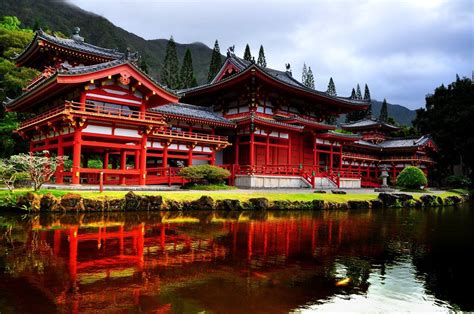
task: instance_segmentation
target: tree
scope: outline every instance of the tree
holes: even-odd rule
[[[170,88],[175,89],[179,88],[180,84],[179,79],[179,64],[176,49],[176,45],[172,35],[168,41],[164,60],[163,64],[162,75],[162,82]]]
[[[216,76],[220,69],[222,65],[222,61],[221,56],[219,44],[217,40],[216,39],[214,46],[211,57],[211,60],[208,75],[208,82],[211,82],[215,76]]]
[[[147,63],[145,58],[141,58],[139,68],[140,66],[140,68],[144,73],[149,74],[149,67]]]
[[[307,67],[305,63],[304,63],[302,71],[302,77],[301,82],[306,86],[307,79],[308,73]]]
[[[356,99],[356,93],[354,88],[353,87],[350,98],[352,99]]]
[[[180,75],[181,88],[187,88],[192,87],[193,83],[193,81],[196,81],[192,62],[192,56],[191,52],[189,48],[187,48],[184,56],[183,63],[181,68]]]
[[[337,117],[334,115],[330,115],[332,116],[327,117],[325,121],[327,124],[331,125],[335,125],[337,121]]]
[[[359,84],[357,84],[356,92],[355,95],[356,99],[361,100],[362,98],[361,90]]]
[[[245,48],[244,55],[243,59],[249,61],[253,60],[252,59],[252,58],[249,45],[248,43]]]
[[[388,122],[388,111],[387,102],[385,98],[384,98],[380,113],[379,118],[380,121],[383,122]]]
[[[328,84],[327,94],[331,96],[337,96],[337,94],[334,82],[332,78],[333,77],[331,77]]]
[[[370,92],[367,84],[365,84],[365,88],[364,97],[363,99],[369,102],[369,105],[366,111],[365,116],[367,118],[371,118],[372,116],[372,106]]]
[[[411,189],[420,189],[427,185],[427,179],[425,175],[422,170],[416,167],[412,166],[407,166],[409,167],[404,168],[397,177],[396,185],[401,187]]]
[[[267,65],[264,50],[263,45],[261,45],[259,50],[259,54],[257,62],[258,65],[262,67],[266,67]]]
[[[474,133],[472,130],[472,121],[474,121],[474,108],[473,104],[474,94],[474,84],[470,78],[460,78],[457,76],[455,81],[446,86],[442,85],[436,88],[434,92],[426,97],[426,107],[418,110],[413,124],[416,129],[423,134],[430,134],[437,146],[439,150],[434,156],[436,162],[435,167],[431,173],[430,178],[437,180],[441,184],[447,176],[454,174],[463,174],[469,177],[474,181],[474,153]]]
[[[13,163],[6,159],[0,159],[0,183],[5,184],[5,185],[11,193],[15,187],[15,182],[19,179],[20,179],[24,177],[24,173],[18,171]]]
[[[227,170],[216,166],[208,165],[199,165],[195,166],[191,166],[180,169],[178,175],[194,183],[203,184],[213,184],[222,183],[224,179],[230,176],[232,174]]]
[[[362,99],[367,100],[371,100],[370,92],[367,84],[365,84],[365,87],[364,98]]]
[[[306,79],[305,85],[310,88],[313,89],[315,88],[315,83],[313,73],[311,69],[309,66],[307,76],[307,81]]]
[[[44,183],[48,182],[55,172],[58,166],[62,164],[67,157],[63,156],[58,156],[52,157],[47,155],[49,155],[48,151],[43,151],[42,153],[36,154],[23,154],[14,155],[10,157],[10,161],[18,170],[27,172],[33,182],[34,191],[39,190]]]

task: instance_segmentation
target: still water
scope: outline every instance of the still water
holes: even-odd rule
[[[122,213],[67,215],[0,215],[0,313],[104,312],[205,313],[275,313],[325,311],[377,312],[474,310],[472,261],[470,257],[474,248],[474,212],[466,205],[462,208],[447,208],[424,210],[381,210],[261,212],[193,212]]]

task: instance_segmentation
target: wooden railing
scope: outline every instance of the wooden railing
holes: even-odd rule
[[[433,161],[430,157],[424,156],[391,156],[389,157],[383,157],[382,156],[381,161],[386,162],[408,161],[418,161],[433,162]]]
[[[81,116],[86,116],[105,117],[109,118],[157,124],[163,125],[165,123],[161,114],[149,111],[143,112],[136,110],[123,109],[91,104],[85,104],[74,102],[69,102],[52,108],[45,112],[35,116],[34,118],[25,121],[20,124],[20,129],[39,123],[60,115],[66,115],[71,114]]]
[[[172,137],[178,138],[195,139],[200,141],[215,142],[221,142],[229,144],[228,143],[228,137],[226,136],[207,134],[191,132],[171,130],[159,130],[161,131],[157,131],[153,132],[151,136],[155,135],[156,136],[165,136],[168,138],[174,138]]]

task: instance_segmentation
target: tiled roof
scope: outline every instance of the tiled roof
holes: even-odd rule
[[[180,116],[199,119],[202,120],[220,124],[232,125],[233,127],[234,123],[233,122],[220,116],[213,112],[212,108],[193,105],[182,103],[171,103],[148,109],[160,113],[164,115]]]
[[[386,149],[409,148],[415,148],[426,144],[431,138],[429,135],[425,135],[417,139],[412,139],[414,138],[409,139],[405,138],[399,139],[394,139],[386,140],[377,144],[362,140],[359,140],[353,143],[356,144],[373,148]]]
[[[335,129],[335,126],[312,120],[303,118],[297,115],[293,115],[291,116],[275,116],[275,119],[282,121],[294,121],[292,120],[308,125],[313,125],[321,128],[328,129]]]
[[[37,39],[44,40],[51,43],[65,48],[74,50],[76,51],[112,59],[118,59],[123,58],[125,54],[120,52],[116,49],[109,49],[97,46],[90,44],[78,39],[80,37],[74,38],[62,38],[50,35],[46,33],[41,29],[36,32],[35,38],[30,42],[28,47],[21,53],[16,57],[17,59],[25,52],[29,49],[32,44],[36,42]]]
[[[231,121],[238,122],[245,121],[249,121],[253,122],[254,121],[272,125],[279,126],[296,130],[300,131],[304,129],[304,126],[286,123],[275,120],[272,118],[268,118],[252,115],[248,116],[239,117],[231,119]]]
[[[354,128],[362,128],[376,126],[382,126],[390,129],[397,130],[400,128],[396,126],[385,122],[384,122],[371,118],[366,118],[350,123],[342,124],[341,127],[349,129]]]

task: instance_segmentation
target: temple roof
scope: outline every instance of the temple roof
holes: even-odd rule
[[[49,44],[49,45],[56,46],[72,53],[91,56],[99,58],[103,62],[109,60],[121,59],[130,54],[120,52],[116,49],[110,49],[97,46],[84,42],[83,38],[79,36],[77,28],[75,31],[76,33],[70,38],[62,38],[45,33],[41,28],[36,33],[33,39],[25,49],[18,55],[14,59],[18,65],[25,65],[29,66],[28,61],[39,48]],[[136,53],[132,55],[138,57]]]
[[[168,116],[174,118],[178,118],[185,117],[199,120],[204,121],[204,124],[217,124],[225,126],[235,127],[235,123],[225,118],[220,116],[213,112],[212,108],[192,105],[183,103],[171,103],[163,105],[157,107],[151,108],[149,110],[163,114],[165,117]]]
[[[419,138],[408,138],[394,139],[386,140],[382,142],[378,143],[372,143],[367,141],[361,140],[354,142],[354,144],[367,147],[383,150],[384,149],[414,149],[424,145],[433,139],[429,135],[425,135]]]
[[[326,124],[321,122],[313,121],[315,120],[306,119],[297,115],[285,116],[279,115],[275,115],[275,119],[289,123],[295,123],[310,126],[319,129],[333,129],[337,128],[333,125]]]
[[[362,106],[368,106],[369,102],[366,100],[353,99],[349,97],[344,97],[332,96],[325,92],[319,91],[308,87],[292,77],[291,72],[287,71],[281,71],[265,67],[262,67],[253,62],[242,59],[232,54],[228,54],[227,58],[224,62],[220,70],[214,79],[210,83],[195,87],[179,91],[178,93],[185,96],[189,93],[214,86],[232,79],[244,74],[248,71],[256,68],[269,77],[281,83],[296,89],[331,100],[334,100],[347,105]],[[238,68],[238,72],[223,79],[219,80],[228,63]]]
[[[372,118],[366,118],[350,123],[341,124],[341,128],[344,129],[358,129],[362,130],[364,129],[383,128],[389,130],[395,131],[400,129],[400,127]]]

